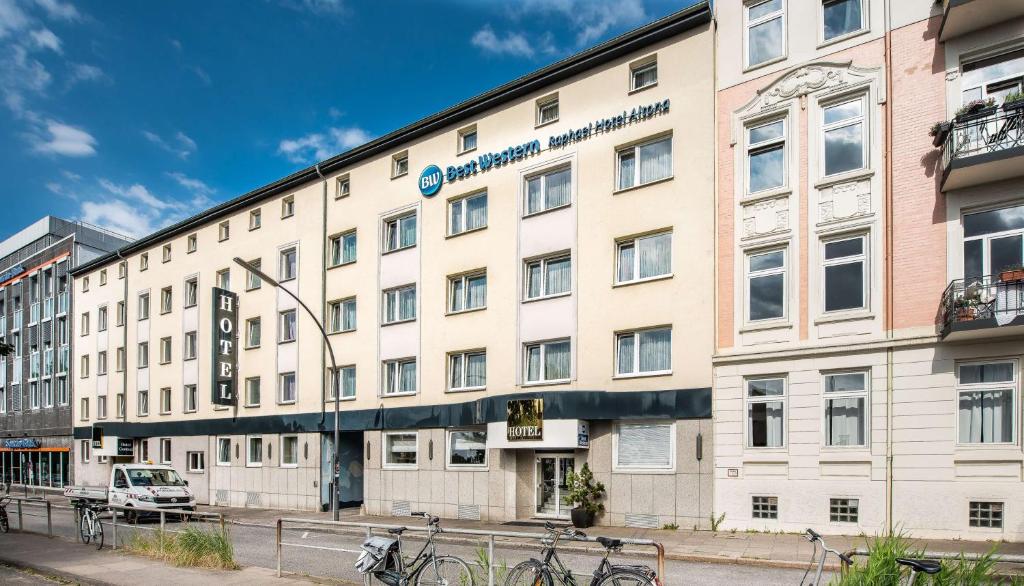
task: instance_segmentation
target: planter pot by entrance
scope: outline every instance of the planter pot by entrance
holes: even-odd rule
[[[578,528],[588,528],[593,526],[595,514],[584,509],[579,507],[571,509],[571,519],[574,526]]]
[[[1024,280],[1024,269],[1014,269],[1000,272],[1000,281],[1005,282],[1012,282],[1017,281]]]

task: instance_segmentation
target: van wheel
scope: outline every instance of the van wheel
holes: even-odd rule
[[[126,522],[130,524],[137,524],[138,522],[139,516],[137,512],[132,510],[125,510],[124,515]],[[126,506],[131,507],[131,504]]]

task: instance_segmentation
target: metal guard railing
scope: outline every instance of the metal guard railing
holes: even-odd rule
[[[952,126],[943,146],[943,164],[946,169],[953,159],[962,158],[1001,151],[1011,148],[1024,146],[1024,109],[1008,110],[998,110],[967,117],[952,121]]]
[[[954,324],[977,320],[994,318],[999,325],[1007,323],[1024,314],[1024,280],[1001,281],[999,274],[953,280],[944,291],[941,304],[941,314],[940,321],[945,332]]]

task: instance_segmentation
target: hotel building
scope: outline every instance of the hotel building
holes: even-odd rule
[[[600,523],[631,526],[706,525],[712,509],[711,357],[714,350],[714,62],[710,7],[702,2],[189,218],[82,266],[74,272],[76,295],[74,350],[76,482],[105,483],[111,463],[148,460],[173,464],[194,487],[202,504],[324,509],[336,485],[343,505],[361,504],[369,514],[401,514],[423,509],[446,517],[493,520],[568,516],[565,476],[587,464],[608,490]],[[233,262],[234,257],[254,264],[304,301],[324,324],[339,369],[334,373],[316,324],[289,295]],[[214,405],[214,376],[235,374],[237,401]],[[238,357],[215,355],[214,336],[235,327]],[[338,481],[332,478],[334,402],[341,395]],[[226,309],[213,301],[215,287],[237,294]]]
[[[1006,269],[1021,265],[1024,228],[1024,163],[1020,112],[1011,105],[1024,80],[1024,4],[994,0],[901,1],[861,0],[760,0],[718,4],[718,327],[715,363],[715,507],[727,528],[869,534],[899,527],[917,537],[1020,540],[1022,522],[1021,361],[1024,356],[1024,277]]]

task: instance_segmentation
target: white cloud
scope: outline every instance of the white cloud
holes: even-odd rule
[[[150,131],[144,131],[141,132],[145,138],[162,149],[175,155],[185,160],[198,149],[195,141],[180,131],[176,132],[173,140],[166,140],[159,135]]]
[[[49,17],[55,19],[69,21],[78,20],[81,16],[74,5],[56,0],[36,0],[36,3],[44,9]]]
[[[312,133],[298,138],[282,140],[279,144],[278,153],[295,163],[310,163],[328,158],[332,156],[367,142],[372,138],[370,134],[361,128],[356,127],[338,128],[329,128],[327,133]]]
[[[103,178],[98,180],[100,185],[110,194],[126,199],[134,200],[147,206],[152,210],[166,210],[175,208],[181,205],[176,202],[159,197],[150,192],[145,186],[137,183],[127,186],[118,185],[107,179]]]
[[[136,238],[149,234],[162,227],[159,219],[151,215],[140,214],[138,209],[121,200],[109,200],[107,201],[86,201],[82,203],[80,212],[81,220]]]
[[[70,64],[70,72],[67,81],[67,86],[69,87],[81,82],[86,82],[97,81],[107,78],[102,69],[96,66],[90,64],[74,63]]]
[[[68,170],[60,170],[60,174],[66,178],[71,181],[75,181],[76,182],[81,180],[81,175],[75,173]]]
[[[215,189],[199,179],[191,178],[180,172],[170,172],[166,174],[176,181],[180,185],[196,195],[210,195],[214,193]]]
[[[341,15],[345,13],[346,7],[344,0],[281,0],[281,5],[294,10],[309,12],[318,15]]]
[[[201,67],[197,65],[191,66],[188,68],[199,78],[201,82],[208,86],[212,85],[212,80],[208,73]]]
[[[330,107],[328,111],[329,117],[336,120],[343,116],[344,112],[335,107]]]
[[[45,125],[45,132],[48,136],[31,135],[31,139],[34,144],[34,150],[39,153],[59,155],[73,157],[82,157],[95,155],[97,140],[90,134],[82,129],[52,120],[46,120]]]
[[[30,19],[27,15],[14,0],[0,0],[0,38],[3,38],[12,33],[21,30],[29,25]]]
[[[492,27],[488,24],[474,34],[471,40],[473,45],[487,52],[502,55],[508,55],[526,57],[532,57],[535,53],[534,49],[523,34],[510,32],[501,37],[496,34]]]
[[[202,209],[209,207],[214,202],[206,195],[214,190],[201,181],[193,179],[179,173],[169,173],[169,175],[192,192],[187,199],[169,197],[154,192],[141,183],[121,184],[102,177],[97,180],[99,188],[86,195],[71,195],[65,185],[46,186],[53,191],[80,200],[80,219],[135,237],[143,236],[192,215]],[[78,187],[77,192],[83,191]]]
[[[29,32],[29,35],[35,48],[44,49],[48,49],[62,55],[61,41],[59,37],[49,29],[43,28]]]
[[[183,46],[179,39],[170,39],[170,43],[175,50],[179,52],[183,51]]]

